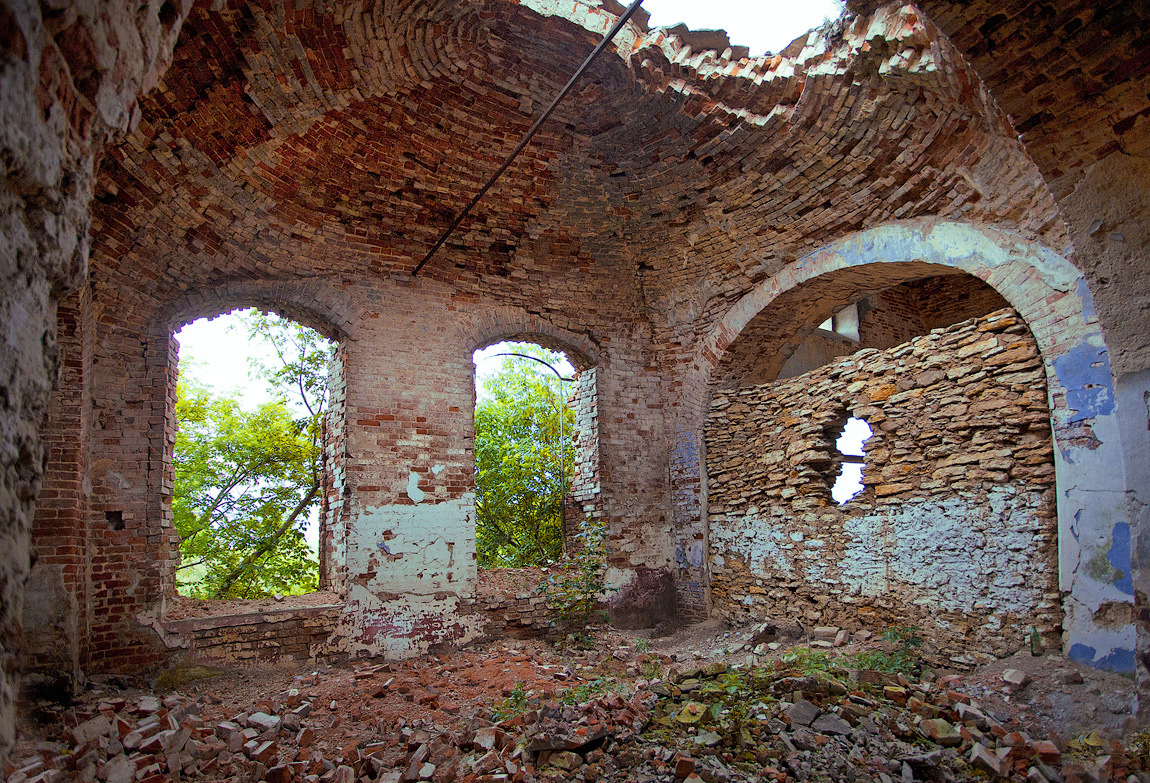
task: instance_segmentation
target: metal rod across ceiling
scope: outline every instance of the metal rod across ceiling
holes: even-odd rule
[[[644,0],[634,0],[604,38],[589,55],[548,107],[538,118],[503,163],[462,211],[458,214],[449,227],[412,271],[412,276],[416,276],[455,231],[478,203],[515,160],[558,106],[573,88],[576,83],[596,59],[610,44],[618,33],[640,7]]]

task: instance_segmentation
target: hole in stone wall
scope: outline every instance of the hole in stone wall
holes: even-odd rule
[[[851,416],[846,422],[835,444],[839,454],[841,470],[831,490],[832,498],[841,506],[862,492],[864,487],[863,476],[865,461],[865,443],[873,434],[873,430],[864,420]]]
[[[832,332],[855,342],[860,342],[860,307],[855,303],[843,308],[834,314],[818,327],[823,330]]]
[[[274,595],[296,595],[317,591],[320,579],[321,523],[332,478],[324,454],[328,409],[328,371],[336,357],[335,344],[308,327],[267,312],[240,310],[212,319],[198,319],[175,335],[181,346],[174,418],[178,425],[173,456],[174,489],[172,501],[173,522],[180,539],[180,563],[176,570],[177,592],[196,598],[259,598]]]
[[[125,526],[123,516],[123,512],[118,510],[112,511],[105,511],[105,519],[110,529],[114,531],[124,530]]]

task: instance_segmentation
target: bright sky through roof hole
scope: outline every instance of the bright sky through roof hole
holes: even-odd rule
[[[721,29],[727,31],[732,44],[749,46],[751,55],[761,55],[767,52],[777,53],[802,34],[820,25],[827,19],[834,19],[841,15],[842,5],[834,0],[714,0],[705,3],[694,0],[644,0],[642,8],[651,13],[651,27],[670,27],[682,22],[693,30],[708,30]]]

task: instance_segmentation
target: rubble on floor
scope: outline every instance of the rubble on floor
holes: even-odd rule
[[[727,643],[723,652],[739,649],[736,662],[692,654],[613,632],[591,651],[552,648],[539,641],[507,642],[399,663],[360,664],[298,673],[250,670],[187,683],[165,695],[95,687],[78,704],[57,708],[38,733],[26,726],[16,758],[4,765],[6,783],[157,783],[174,780],[291,783],[466,783],[592,781],[611,783],[773,781],[981,781],[1000,778],[1035,783],[1150,782],[1150,731],[1122,742],[1114,732],[1096,731],[1065,737],[1020,723],[1007,698],[1019,704],[1041,673],[1023,663],[994,670],[994,687],[974,675],[917,676],[857,666],[860,662],[914,670],[887,648],[838,639],[838,649],[804,643],[771,651],[750,629],[746,643]],[[968,682],[994,699],[975,699],[963,684]]]

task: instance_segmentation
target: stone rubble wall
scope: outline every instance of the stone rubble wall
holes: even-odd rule
[[[858,629],[918,625],[929,631],[943,656],[963,665],[976,662],[977,654],[1008,655],[1021,648],[1031,627],[1037,627],[1051,649],[1059,649],[1062,617],[1058,581],[1053,455],[1044,369],[1035,342],[1021,318],[1009,309],[940,329],[886,351],[867,349],[791,380],[729,391],[715,396],[706,425],[712,589],[716,610],[727,619],[794,618],[806,624]],[[864,492],[839,507],[829,495],[843,459],[833,444],[849,415],[867,420],[875,433],[865,444]]]
[[[39,4],[25,0],[4,0],[0,5],[0,361],[0,550],[0,582],[5,586],[0,609],[0,757],[6,754],[14,740],[15,668],[21,644],[22,588],[32,569],[29,541],[35,503],[45,469],[45,446],[38,430],[60,365],[56,334],[56,305],[66,293],[81,284],[88,272],[90,206],[98,158],[105,142],[134,129],[141,115],[136,97],[154,87],[167,66],[189,2],[161,0],[132,4],[81,2]],[[34,577],[40,584],[66,585],[75,579],[55,564]]]

